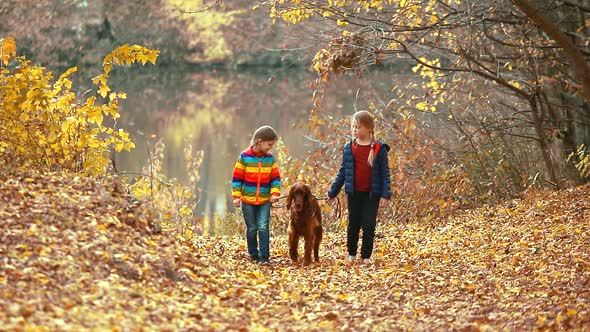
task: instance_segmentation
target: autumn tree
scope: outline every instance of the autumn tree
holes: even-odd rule
[[[425,79],[419,92],[407,98],[407,104],[395,111],[446,112],[450,121],[462,134],[473,142],[478,138],[468,132],[494,132],[494,136],[507,134],[535,141],[549,182],[559,187],[567,177],[576,181],[577,175],[567,171],[558,172],[573,166],[567,163],[567,156],[583,143],[588,144],[588,102],[586,94],[588,64],[588,8],[580,2],[569,1],[558,3],[535,1],[533,6],[527,1],[506,2],[502,1],[468,2],[462,1],[389,1],[261,1],[272,17],[295,23],[316,21],[333,24],[316,35],[322,37],[323,43],[314,60],[314,68],[318,73],[320,82],[325,82],[335,75],[380,63],[410,59],[415,65],[414,70]],[[499,105],[505,105],[502,118],[491,118],[489,109],[499,109]],[[473,96],[478,96],[479,100],[474,102]]]

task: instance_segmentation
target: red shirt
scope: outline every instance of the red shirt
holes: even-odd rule
[[[370,192],[371,186],[371,168],[368,163],[368,157],[371,149],[371,145],[360,145],[353,142],[352,149],[354,160],[354,190],[364,192]]]

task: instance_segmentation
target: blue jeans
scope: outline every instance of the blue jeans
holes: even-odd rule
[[[260,205],[255,205],[244,203],[242,203],[242,210],[247,230],[246,235],[248,250],[250,257],[254,259],[258,259],[262,261],[268,261],[269,257],[269,228],[271,204],[270,202]],[[260,249],[258,246],[258,239],[260,243]]]

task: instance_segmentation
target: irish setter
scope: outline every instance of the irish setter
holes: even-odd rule
[[[309,265],[311,262],[312,249],[313,249],[315,262],[319,262],[319,248],[323,233],[322,226],[322,219],[320,207],[317,200],[312,194],[310,186],[302,183],[295,183],[290,189],[287,198],[286,206],[290,213],[289,248],[289,254],[292,261],[296,263],[298,259],[298,248],[299,238],[303,237],[305,241],[304,248],[304,265]]]

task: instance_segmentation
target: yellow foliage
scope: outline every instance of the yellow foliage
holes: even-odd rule
[[[590,178],[590,153],[588,153],[587,147],[583,144],[578,147],[576,153],[572,152],[568,157],[568,161],[575,156],[577,157],[577,161],[575,165],[581,176],[585,178]]]
[[[147,141],[151,155],[147,163],[142,170],[142,175],[136,178],[130,183],[129,188],[133,197],[147,205],[154,207],[159,218],[163,220],[162,227],[168,231],[173,231],[180,235],[189,238],[203,229],[196,229],[194,212],[198,199],[198,193],[193,191],[189,188],[195,188],[200,178],[199,170],[203,162],[204,151],[194,152],[191,144],[186,145],[185,152],[186,170],[189,177],[189,183],[186,187],[180,184],[174,179],[168,180],[163,173],[162,163],[164,156],[164,144],[161,138],[155,142]]]
[[[201,10],[194,12],[190,12],[190,10],[197,8],[198,9],[207,7],[206,1],[198,0],[166,0],[166,3],[174,9],[171,14],[176,18],[180,18],[186,22],[188,31],[194,33],[198,34],[198,38],[190,38],[189,47],[204,46],[204,54],[191,57],[189,60],[196,61],[213,61],[223,59],[231,55],[231,50],[224,37],[222,29],[232,24],[235,16],[245,11],[220,11],[210,8],[207,10]],[[178,16],[178,10],[188,11],[185,15]]]
[[[3,70],[0,74],[0,153],[5,164],[13,162],[13,167],[32,168],[42,171],[70,171],[95,176],[105,174],[110,151],[131,150],[134,146],[127,133],[121,130],[115,131],[102,125],[104,117],[119,118],[118,101],[126,97],[125,93],[112,93],[104,105],[94,105],[97,99],[94,95],[86,99],[85,103],[78,103],[69,76],[77,71],[76,67],[70,68],[52,84],[53,74],[42,67],[35,66],[23,57],[13,58],[17,65],[11,70]],[[108,76],[113,64],[131,64],[138,61],[148,61],[155,63],[159,51],[147,49],[136,45],[132,46],[124,45],[107,55],[103,64],[104,72],[92,81],[99,85],[98,93],[104,98],[110,90],[107,84]],[[7,50],[7,54],[14,55],[13,38],[2,39],[2,54]],[[11,58],[3,57],[2,60],[5,64]]]
[[[16,56],[16,44],[14,38],[10,37],[6,38],[4,38],[0,39],[0,62],[4,65],[8,65],[10,58]]]

